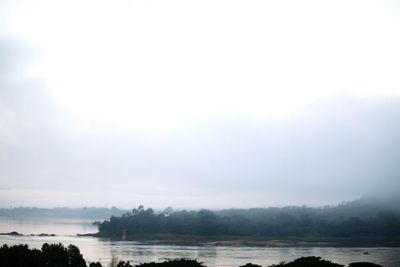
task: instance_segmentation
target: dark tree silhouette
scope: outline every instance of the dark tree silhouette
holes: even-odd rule
[[[341,265],[336,263],[329,262],[331,261],[322,260],[321,257],[309,256],[311,257],[305,257],[299,258],[289,263],[283,263],[276,265],[272,265],[271,267],[277,266],[282,267],[342,267],[345,265]]]
[[[205,267],[202,263],[197,261],[198,260],[184,259],[173,259],[175,260],[170,260],[158,263],[154,262],[147,263],[143,263],[136,266],[138,267]]]
[[[261,266],[256,264],[250,263],[248,263],[246,264],[238,267],[263,267]]]
[[[356,238],[372,238],[377,237],[400,241],[400,212],[390,211],[384,208],[365,205],[356,202],[352,202],[334,207],[317,208],[295,207],[238,210],[234,209],[218,211],[203,210],[197,211],[172,211],[156,213],[151,209],[146,209],[142,206],[120,217],[114,216],[98,225],[99,229],[98,236],[119,239],[135,239],[137,235],[150,234],[195,235],[200,236],[244,236],[267,237],[326,238],[348,239],[352,241]]]
[[[354,263],[350,263],[349,266],[350,267],[382,267],[382,266],[377,264],[366,262],[358,262]]]

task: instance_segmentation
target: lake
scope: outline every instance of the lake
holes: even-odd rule
[[[40,218],[24,219],[4,217],[0,217],[0,232],[7,232],[16,231],[26,236],[0,236],[0,245],[6,244],[10,245],[27,244],[31,247],[40,248],[43,243],[62,243],[66,245],[73,244],[79,247],[86,261],[99,261],[106,264],[114,257],[120,260],[129,260],[132,264],[178,258],[190,258],[197,259],[209,267],[217,267],[221,266],[234,267],[250,262],[264,266],[278,263],[282,261],[290,261],[303,256],[318,256],[342,264],[359,261],[368,261],[380,264],[386,267],[400,267],[400,248],[384,247],[370,247],[366,248],[358,247],[270,247],[220,246],[186,246],[158,244],[153,242],[116,241],[92,237],[77,237],[76,233],[92,233],[97,231],[97,227],[91,224],[92,220],[49,218]],[[52,237],[28,236],[32,234],[39,234],[42,233],[56,234],[57,236]],[[368,255],[363,254],[368,251]]]

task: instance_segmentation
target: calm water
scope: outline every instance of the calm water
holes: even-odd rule
[[[77,237],[75,233],[89,233],[96,232],[97,228],[88,221],[68,219],[34,219],[30,220],[22,219],[15,219],[0,217],[0,232],[17,231],[25,235],[45,233],[58,235],[54,237],[22,236],[0,236],[0,245],[27,244],[31,247],[40,248],[43,243],[54,243],[73,244],[79,247],[86,260],[91,261],[100,261],[104,263],[110,262],[113,257],[123,260],[128,260],[132,263],[138,263],[152,261],[159,261],[176,258],[194,258],[205,263],[208,267],[227,266],[238,266],[250,262],[266,266],[284,261],[290,261],[302,256],[320,256],[325,259],[344,264],[357,261],[369,261],[381,264],[386,267],[400,267],[400,248],[370,248],[348,247],[344,248],[332,247],[284,247],[280,248],[256,247],[200,246],[181,246],[125,241],[112,241],[104,239],[89,237]],[[369,255],[363,255],[365,251],[369,251]]]

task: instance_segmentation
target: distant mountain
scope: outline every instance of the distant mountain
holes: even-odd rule
[[[49,208],[25,207],[16,207],[18,208],[0,209],[0,216],[19,217],[30,217],[53,218],[77,218],[97,220],[104,220],[113,216],[120,216],[128,211],[114,207],[110,208],[94,207],[72,208],[65,207]]]

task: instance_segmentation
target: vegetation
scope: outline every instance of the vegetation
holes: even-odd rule
[[[320,267],[318,266],[325,267],[343,267],[344,265],[339,264],[330,262],[330,261],[323,260],[319,257],[312,256],[310,257],[305,257],[299,258],[289,263],[283,263],[276,265],[270,266],[273,267],[277,266],[284,267]]]
[[[10,247],[4,244],[0,249],[0,267],[104,267],[100,262],[93,262],[88,265],[77,247],[72,245],[65,247],[61,244],[50,244],[44,243],[41,250],[35,249],[29,249],[27,245],[18,245]],[[146,263],[142,263],[138,265],[132,265],[128,262],[122,261],[117,262],[113,261],[110,265],[110,267],[192,267],[205,267],[202,263],[191,259],[176,259],[158,263],[154,262]],[[288,263],[282,263],[270,266],[271,267],[342,267],[342,265],[323,260],[319,257],[303,257]],[[371,263],[351,263],[348,267],[382,267],[382,266]],[[262,267],[259,265],[249,263],[239,267]]]
[[[218,237],[233,236],[237,237],[300,238],[362,238],[371,239],[375,238],[400,239],[400,212],[385,207],[359,201],[355,201],[332,207],[317,208],[299,207],[244,209],[233,209],[217,211],[204,210],[196,211],[188,211],[184,210],[173,212],[170,208],[164,212],[154,212],[152,208],[145,209],[141,206],[119,217],[112,216],[109,220],[104,221],[98,225],[99,229],[98,236],[120,239],[133,239],[144,234],[161,234]]]
[[[0,249],[0,266],[3,267],[70,267],[86,267],[86,263],[77,247],[72,245],[65,247],[61,244],[50,244],[44,243],[41,250],[35,249],[29,249],[27,245],[18,245],[10,247],[3,245]]]
[[[382,267],[382,266],[377,264],[366,262],[358,262],[354,263],[350,263],[349,266],[350,267]]]

